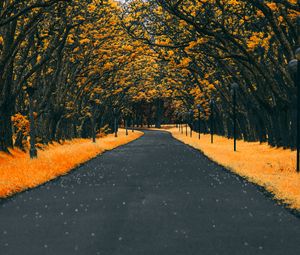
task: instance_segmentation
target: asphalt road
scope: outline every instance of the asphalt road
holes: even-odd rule
[[[263,194],[258,188],[223,169],[207,159],[197,151],[175,140],[167,133],[155,131],[146,131],[143,137],[131,143],[101,155],[68,175],[40,187],[15,196],[7,200],[0,201],[0,255],[71,255],[75,254],[92,255],[205,255],[215,254],[238,255],[277,254],[292,255],[300,253],[300,220]]]

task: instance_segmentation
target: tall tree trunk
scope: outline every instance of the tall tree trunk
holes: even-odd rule
[[[163,113],[163,101],[161,99],[157,99],[156,104],[156,118],[155,127],[157,128],[161,128],[162,119]]]
[[[23,142],[24,138],[25,138],[22,132],[23,131],[19,131],[16,136],[16,140],[15,141],[14,146],[22,150],[22,151],[26,151],[25,150]]]
[[[12,123],[11,121],[12,111],[9,106],[5,106],[1,108],[0,109],[0,151],[9,152],[8,149],[9,147],[13,147],[12,130]]]

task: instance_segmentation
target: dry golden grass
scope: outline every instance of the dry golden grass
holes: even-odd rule
[[[65,174],[80,164],[91,159],[97,155],[103,153],[104,151],[111,150],[121,145],[125,144],[142,136],[142,132],[137,131],[126,136],[124,130],[120,129],[118,138],[115,138],[114,135],[109,135],[103,138],[97,139],[97,143],[92,143],[90,139],[74,139],[76,140],[66,142],[62,145],[57,143],[48,146],[42,151],[38,152],[38,158],[30,161],[28,154],[16,149],[11,151],[12,155],[10,156],[0,152],[0,197],[6,197],[29,188],[32,188],[44,183],[57,177]]]
[[[274,194],[275,198],[283,201],[294,209],[300,209],[300,174],[297,174],[295,170],[296,152],[287,149],[277,148],[273,148],[265,144],[260,144],[257,142],[251,142],[237,141],[237,152],[233,152],[233,141],[234,140],[219,136],[215,136],[214,140],[214,144],[210,144],[210,135],[201,135],[200,142],[198,139],[198,134],[193,133],[193,138],[187,137],[179,132],[177,128],[174,128],[166,130],[172,133],[173,137],[193,147],[202,151],[209,158],[252,182],[264,187],[265,189]]]

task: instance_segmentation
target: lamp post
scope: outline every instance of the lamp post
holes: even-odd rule
[[[89,102],[89,105],[90,103],[92,113],[91,114],[91,123],[92,129],[91,127],[92,131],[92,142],[95,143],[96,143],[96,138],[95,123],[95,109],[96,103],[95,101],[91,99]]]
[[[202,107],[199,103],[197,106],[198,112],[198,138],[200,141],[201,135],[201,115]]]
[[[180,113],[181,127],[181,134],[183,134],[183,129],[184,127],[183,128],[184,122],[183,117],[184,119],[184,113],[182,112]]]
[[[177,110],[174,111],[175,117],[175,121],[176,127],[178,127],[180,133],[180,128],[179,117],[178,119],[179,114]]]
[[[27,87],[26,91],[27,91],[29,98],[29,112],[30,130],[29,134],[30,136],[30,149],[29,151],[31,160],[32,159],[37,158],[37,150],[35,144],[36,141],[35,132],[34,114],[33,109],[33,96],[36,89],[36,88],[31,87]]]
[[[114,129],[115,137],[118,137],[117,126],[117,112],[116,108],[113,109],[114,121]]]
[[[125,126],[126,132],[126,136],[128,136],[128,116],[125,116]]]
[[[189,110],[190,125],[190,137],[192,137],[192,131],[193,121],[193,117],[194,113],[192,109]]]
[[[210,126],[211,140],[212,145],[214,141],[214,106],[215,102],[213,98],[210,101],[210,107],[211,111],[210,120]]]
[[[189,113],[187,112],[185,112],[185,117],[186,125],[185,123],[186,131],[186,136],[188,136],[188,119]]]
[[[296,117],[297,124],[296,129],[297,127],[296,138],[296,146],[297,150],[296,155],[296,170],[299,174],[300,168],[299,158],[300,136],[300,47],[296,49],[295,54],[296,59],[291,60],[288,65],[290,72],[291,72],[294,79],[294,83],[297,88],[297,119]]]
[[[182,113],[178,112],[177,116],[179,128],[179,133],[180,133],[182,128],[181,121],[181,114]]]
[[[134,132],[134,127],[135,123],[134,122],[134,113],[132,113],[131,116],[131,122],[132,132]]]
[[[237,136],[236,131],[237,131],[236,112],[237,98],[237,94],[238,84],[236,83],[232,83],[231,86],[232,101],[232,105],[233,123],[233,129],[234,147],[234,148],[235,153],[237,149],[236,144]]]

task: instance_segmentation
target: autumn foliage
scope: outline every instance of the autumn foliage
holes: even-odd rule
[[[277,1],[243,0],[232,0],[220,1],[212,0],[198,1],[132,0],[124,2],[109,0],[66,1],[62,0],[45,1],[42,5],[39,0],[21,1],[4,1],[0,5],[0,134],[0,151],[15,146],[21,148],[28,139],[28,132],[21,132],[13,118],[23,116],[28,119],[31,98],[35,118],[34,122],[36,140],[41,144],[80,137],[90,137],[107,123],[112,131],[115,117],[119,123],[154,124],[159,127],[162,122],[181,121],[194,123],[181,114],[192,108],[196,116],[197,104],[204,108],[200,116],[207,121],[211,113],[211,99],[215,102],[215,125],[217,134],[232,137],[231,83],[238,82],[238,136],[248,141],[267,142],[271,145],[295,148],[296,100],[293,78],[287,69],[287,64],[294,56],[294,49],[299,43],[298,28],[296,20],[300,10],[296,0]],[[204,122],[203,132],[209,132],[209,126]]]
[[[203,108],[201,115],[202,120],[208,120],[211,113],[211,99],[215,102],[214,113],[215,131],[221,135],[232,137],[232,105],[231,84],[235,82],[238,86],[238,136],[248,141],[256,141],[267,142],[271,145],[295,148],[296,106],[296,87],[293,82],[293,75],[288,71],[287,64],[294,56],[295,49],[299,44],[299,23],[297,19],[300,13],[300,9],[297,0],[278,1],[274,0],[231,0],[219,1],[215,0],[193,1],[161,0],[132,0],[124,7],[123,18],[128,33],[138,40],[143,41],[159,53],[162,65],[160,73],[161,84],[172,90],[172,108],[176,116],[177,121],[189,122],[195,129],[196,124],[183,114],[192,109],[197,117],[197,104]],[[209,132],[209,124],[204,121],[203,132]]]
[[[299,18],[300,10],[297,0],[204,0],[200,1],[156,0],[133,0],[125,1],[103,0],[30,0],[26,1],[2,0],[0,4],[0,151],[7,153],[13,151],[22,158],[26,157],[18,149],[28,152],[29,142],[41,149],[52,143],[71,143],[72,139],[95,138],[102,135],[104,126],[107,134],[117,130],[119,125],[140,126],[146,125],[160,127],[162,123],[187,123],[194,130],[198,130],[197,118],[201,118],[201,133],[209,133],[212,125],[217,135],[229,138],[233,137],[232,83],[237,83],[237,137],[243,141],[267,143],[271,146],[295,149],[296,143],[297,108],[296,87],[293,81],[293,75],[287,70],[287,63],[294,58],[295,48],[299,46]],[[40,152],[42,158],[47,154]]]

